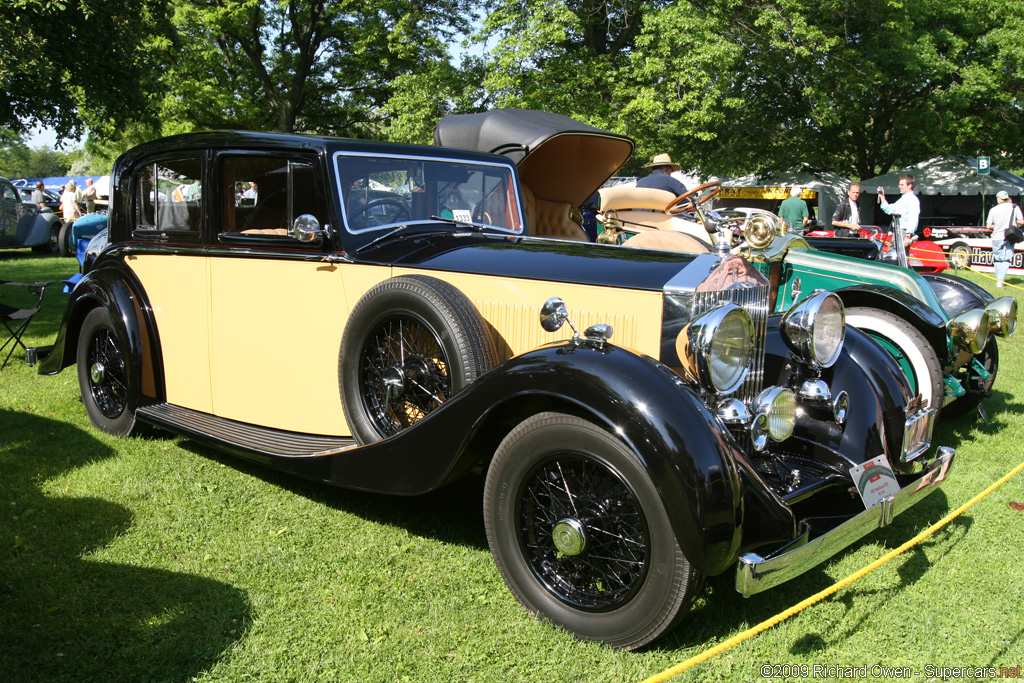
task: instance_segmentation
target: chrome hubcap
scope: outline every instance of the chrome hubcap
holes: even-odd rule
[[[584,525],[578,520],[574,518],[566,518],[557,523],[552,530],[552,539],[557,550],[563,554],[573,556],[582,553],[586,546],[587,540]]]
[[[97,362],[92,365],[90,371],[90,375],[91,379],[94,384],[103,384],[105,377],[105,366],[101,363]]]
[[[388,398],[391,400],[399,399],[405,392],[405,388],[404,373],[401,368],[395,366],[391,366],[384,371],[382,378]]]

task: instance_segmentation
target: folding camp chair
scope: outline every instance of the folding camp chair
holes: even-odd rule
[[[10,344],[11,348],[0,367],[0,372],[6,366],[11,356],[19,345],[25,350],[27,357],[36,355],[31,354],[21,339],[33,317],[41,308],[42,301],[45,290],[53,282],[40,282],[28,283],[5,281],[0,281],[0,285],[5,285],[27,287],[30,293],[38,296],[33,308],[16,308],[0,302],[0,319],[11,335],[0,347],[1,354]]]

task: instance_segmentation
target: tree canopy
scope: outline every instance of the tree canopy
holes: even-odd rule
[[[639,144],[630,171],[655,153],[668,152],[684,166],[705,174],[733,175],[790,168],[801,162],[852,177],[867,177],[941,153],[986,154],[1002,165],[1022,166],[1024,155],[1014,142],[1023,132],[1024,41],[1020,40],[1024,0],[965,0],[955,3],[914,0],[382,0],[372,4],[354,0],[84,0],[75,7],[62,0],[11,0],[0,8],[0,82],[6,95],[0,107],[15,134],[38,122],[68,134],[88,127],[96,154],[158,135],[196,129],[235,128],[308,132],[426,142],[437,117],[499,106],[529,107],[557,112],[634,137]]]

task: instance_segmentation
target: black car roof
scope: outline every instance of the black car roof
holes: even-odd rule
[[[287,150],[306,149],[329,154],[338,151],[442,157],[452,157],[452,150],[443,150],[427,145],[419,145],[308,134],[244,131],[208,131],[182,134],[167,137],[141,144],[124,153],[118,160],[117,165],[132,164],[136,159],[156,153],[171,152],[175,150],[220,148],[229,149],[233,147],[248,150]],[[479,154],[467,151],[457,155],[461,159],[507,163],[502,157],[488,154]]]

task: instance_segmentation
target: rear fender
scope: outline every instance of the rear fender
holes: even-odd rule
[[[40,363],[38,373],[43,374],[55,374],[76,363],[79,335],[82,323],[89,312],[95,308],[104,308],[115,323],[120,321],[123,347],[127,352],[132,376],[139,378],[139,388],[144,396],[156,399],[164,395],[162,366],[159,361],[158,341],[148,302],[143,295],[141,285],[130,271],[113,265],[86,273],[71,292],[53,350],[49,356]]]

